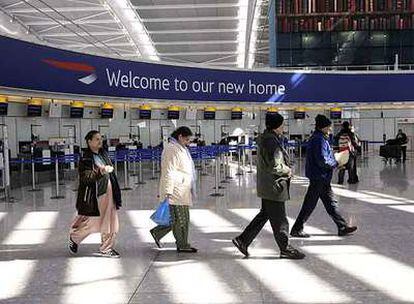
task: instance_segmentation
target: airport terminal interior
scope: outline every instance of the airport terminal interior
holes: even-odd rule
[[[414,90],[414,0],[40,0],[0,0],[0,304],[40,303],[47,304],[260,303],[414,303]],[[312,195],[319,199],[312,214]],[[253,237],[247,241],[248,228]]]

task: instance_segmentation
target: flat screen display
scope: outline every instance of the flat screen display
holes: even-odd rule
[[[113,109],[101,109],[101,118],[109,118],[109,119],[113,118]]]
[[[168,114],[168,119],[179,119],[179,116],[180,112],[178,111],[170,111],[169,109]]]
[[[40,105],[29,105],[31,104],[27,105],[27,116],[32,117],[34,117],[41,116],[42,112],[42,106]]]
[[[139,110],[139,118],[142,119],[151,119],[151,110]]]
[[[8,110],[8,103],[0,103],[0,116],[7,116]]]
[[[84,108],[76,107],[70,107],[70,117],[73,118],[83,118],[84,110]]]
[[[215,118],[216,112],[214,111],[204,111],[204,119],[207,120],[215,120]]]
[[[340,111],[331,111],[330,114],[330,118],[333,119],[341,119],[342,117],[342,112]]]
[[[305,117],[306,113],[301,111],[295,111],[294,114],[294,119],[305,119]]]
[[[231,119],[234,120],[241,120],[242,118],[243,112],[239,111],[232,111],[231,114]]]

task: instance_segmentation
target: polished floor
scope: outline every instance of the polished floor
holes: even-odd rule
[[[359,230],[354,236],[339,238],[335,227],[320,202],[305,229],[312,237],[308,239],[291,239],[292,244],[305,252],[308,258],[299,261],[281,260],[268,224],[249,249],[252,257],[246,259],[233,247],[231,241],[256,213],[260,202],[255,196],[255,173],[235,177],[220,190],[224,197],[212,197],[214,176],[202,176],[199,180],[199,197],[191,212],[191,241],[199,250],[198,254],[176,253],[172,236],[168,234],[163,243],[163,249],[156,248],[148,231],[154,224],[148,219],[156,203],[157,181],[146,177],[146,185],[135,185],[131,179],[134,190],[123,192],[124,207],[120,212],[121,228],[116,249],[123,255],[120,259],[110,259],[96,256],[99,240],[99,235],[90,236],[81,246],[77,256],[70,256],[66,248],[68,226],[74,214],[75,184],[69,181],[63,187],[64,199],[52,200],[54,184],[41,185],[42,192],[27,192],[30,187],[13,190],[15,203],[0,203],[0,304],[21,303],[88,303],[298,303],[414,303],[414,159],[399,165],[384,165],[377,156],[371,155],[360,162],[360,183],[356,185],[334,185],[342,212],[351,224],[358,225]],[[297,215],[307,186],[307,180],[301,176],[303,164],[298,164],[292,187],[292,199],[288,204],[288,213],[291,220]]]

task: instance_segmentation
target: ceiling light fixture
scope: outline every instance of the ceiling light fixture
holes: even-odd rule
[[[137,50],[136,53],[140,54],[141,57],[159,61],[160,60],[158,54],[150,37],[142,21],[136,11],[131,4],[129,0],[109,0],[104,3],[109,7],[111,12],[115,15],[114,19],[122,24],[125,31],[131,40]]]
[[[263,0],[256,0],[256,6],[254,12],[254,18],[252,24],[250,42],[249,46],[248,63],[248,68],[252,68],[254,64],[255,60],[255,55],[257,47],[257,34],[259,30],[259,22],[262,8]]]
[[[247,25],[248,5],[248,0],[239,0],[238,3],[238,34],[237,41],[238,39],[237,56],[237,66],[241,68],[244,67],[245,58],[246,42],[246,29]]]

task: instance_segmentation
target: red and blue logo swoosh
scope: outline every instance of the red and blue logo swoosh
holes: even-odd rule
[[[42,61],[47,64],[56,68],[69,71],[80,72],[88,73],[89,75],[86,76],[78,79],[78,81],[88,85],[96,81],[97,80],[96,69],[92,66],[87,64],[75,62],[61,61],[56,60],[52,59],[43,59]]]

